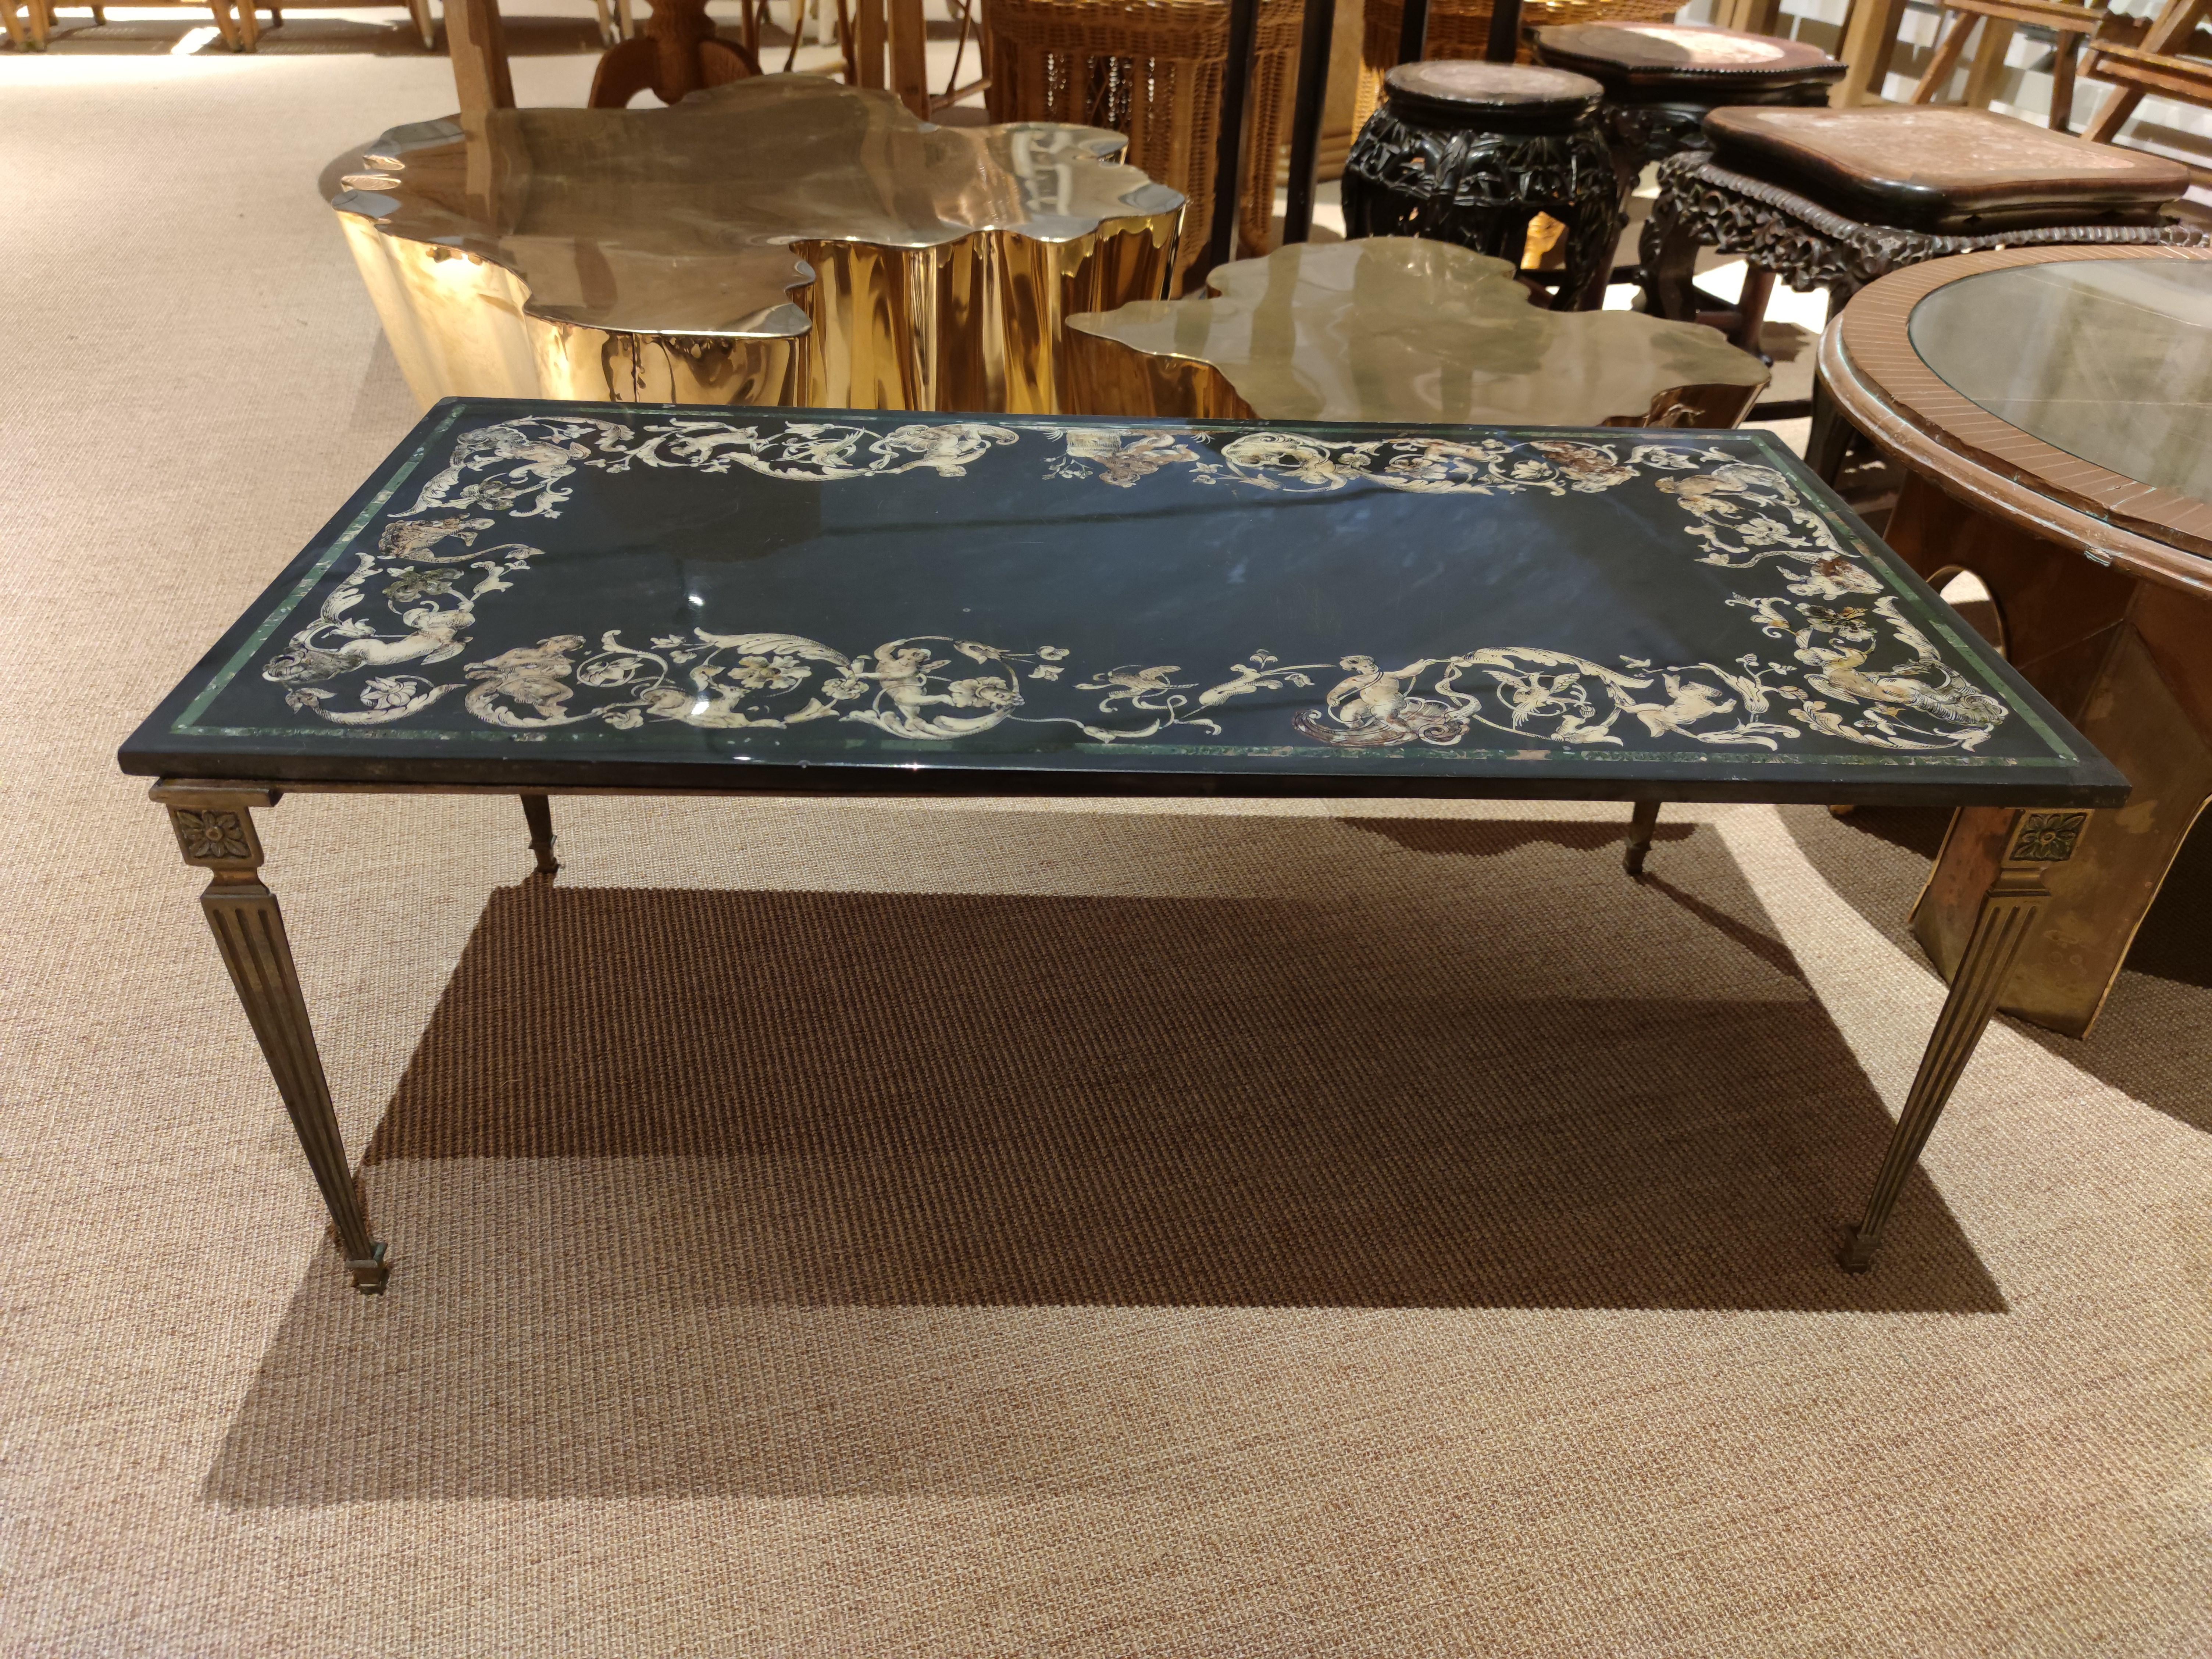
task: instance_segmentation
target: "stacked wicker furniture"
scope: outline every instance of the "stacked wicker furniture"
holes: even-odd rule
[[[1382,76],[1399,63],[1403,15],[1402,0],[1365,0],[1361,67],[1354,115],[1354,131],[1363,125],[1381,101]],[[1480,59],[1486,57],[1492,8],[1488,0],[1429,0],[1424,58]],[[1681,0],[1523,0],[1522,36],[1537,28],[1571,24],[1671,20],[1681,7]]]
[[[1212,216],[1214,179],[1229,24],[1226,0],[986,0],[984,20],[991,80],[985,97],[993,122],[1050,121],[1109,128],[1129,136],[1126,162],[1188,198],[1173,291],[1182,292],[1189,271],[1203,256]],[[1287,84],[1296,55],[1302,12],[1298,0],[1260,0],[1239,219],[1240,252],[1249,256],[1267,252]]]

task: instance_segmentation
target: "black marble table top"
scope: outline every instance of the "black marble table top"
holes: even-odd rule
[[[2103,805],[2123,798],[2125,782],[1765,433],[1157,422],[457,400],[440,404],[122,748],[127,773],[329,787],[1357,794]]]

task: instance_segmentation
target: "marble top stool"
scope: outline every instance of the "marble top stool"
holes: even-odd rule
[[[1559,313],[1532,304],[1511,264],[1435,240],[1382,236],[1340,243],[1289,244],[1265,258],[1218,265],[1207,278],[1212,297],[1138,302],[1069,319],[1062,378],[1068,412],[1214,419],[1318,420],[1518,426],[1679,425],[1727,428],[1741,420],[1769,377],[1759,360],[1726,345],[1710,330],[1619,311]]]
[[[1768,283],[1749,281],[1737,311],[1701,313],[1692,279],[1699,246],[1746,257],[1753,272],[1802,290],[1827,289],[1833,309],[1878,276],[1931,258],[2004,246],[2133,243],[2201,246],[2211,240],[2167,218],[2161,210],[2186,191],[2191,175],[2180,164],[2136,150],[2096,144],[1986,111],[1944,106],[1835,108],[1721,107],[1705,118],[1711,151],[1684,151],[1661,165],[1661,191],[1641,241],[1649,311],[1674,319],[1721,322],[1740,346],[1754,343]]]
[[[1642,167],[1685,149],[1711,147],[1702,125],[1705,115],[1724,105],[1826,106],[1832,85],[1847,71],[1844,63],[1804,43],[1694,23],[1607,21],[1542,27],[1534,35],[1538,62],[1595,79],[1606,90],[1601,116],[1626,189],[1632,188]]]
[[[1539,66],[1441,60],[1401,64],[1386,76],[1383,101],[1358,134],[1346,164],[1340,189],[1347,236],[1411,235],[1449,242],[1495,257],[1518,258],[1539,214],[1565,227],[1554,308],[1591,307],[1601,302],[1622,220],[1613,165],[1597,118],[1605,88],[1587,76]]]

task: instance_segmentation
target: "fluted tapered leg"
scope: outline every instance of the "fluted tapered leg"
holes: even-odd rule
[[[334,1232],[355,1287],[366,1293],[381,1293],[386,1283],[386,1246],[373,1239],[336,1116],[277,901],[258,878],[263,853],[250,808],[273,806],[278,796],[272,791],[216,791],[162,784],[155,787],[155,798],[167,807],[185,861],[212,872],[201,902],[238,995],[277,1086],[331,1218]]]
[[[1631,877],[1640,878],[1644,872],[1645,859],[1652,842],[1661,807],[1656,800],[1634,803],[1630,830],[1623,856],[1624,869]]]
[[[549,878],[557,873],[560,866],[554,852],[555,836],[550,817],[549,797],[543,793],[523,793],[520,798],[529,833],[529,845],[535,859],[536,872]]]
[[[1999,869],[1983,900],[1971,935],[1860,1221],[1847,1237],[1840,1261],[1849,1272],[1870,1267],[1887,1218],[1946,1103],[1981,1038],[2021,949],[2049,896],[2043,879],[2048,866],[2068,860],[2088,815],[2085,812],[2024,812],[2016,814]]]

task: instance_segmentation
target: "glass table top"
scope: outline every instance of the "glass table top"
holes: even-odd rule
[[[2079,805],[2121,787],[2112,771],[1765,433],[1118,421],[457,400],[441,403],[124,747],[125,770],[178,776],[497,787],[1055,789],[1613,796],[1662,784],[1676,798],[2011,799]]]
[[[1909,319],[1909,340],[1918,356],[1953,389],[1992,415],[2058,449],[2128,477],[2212,504],[2212,262],[2141,259],[2057,262],[1980,273],[1945,285],[1918,301]]]

